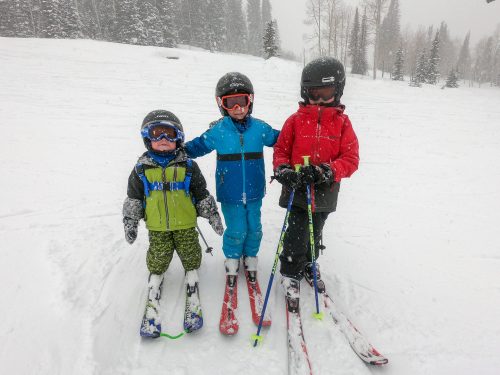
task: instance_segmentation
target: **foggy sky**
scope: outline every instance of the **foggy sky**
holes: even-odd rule
[[[452,38],[458,37],[461,42],[470,29],[472,43],[476,43],[480,38],[492,34],[500,22],[500,0],[487,4],[485,0],[399,0],[401,12],[401,24],[402,30],[409,24],[414,31],[421,25],[426,27],[433,25],[438,27],[442,20],[446,22]],[[307,27],[302,23],[305,18],[306,3],[310,0],[271,0],[273,17],[277,18],[283,49],[292,51],[299,55],[302,55],[303,43],[303,34],[307,32]],[[345,4],[355,7],[361,5],[361,0],[344,0]],[[433,9],[432,13],[427,9]]]

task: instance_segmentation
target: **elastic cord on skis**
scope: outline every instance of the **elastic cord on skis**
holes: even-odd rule
[[[160,333],[160,337],[165,337],[173,340],[178,339],[184,336],[185,333],[187,333],[187,331],[182,331],[180,334],[176,335],[171,335],[167,333],[162,332]]]

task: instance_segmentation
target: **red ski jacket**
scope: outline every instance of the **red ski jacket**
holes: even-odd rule
[[[327,162],[335,173],[335,181],[339,182],[342,178],[349,177],[357,170],[359,162],[359,148],[357,139],[348,116],[343,113],[345,106],[327,107],[312,105],[305,105],[301,102],[298,111],[287,119],[282,129],[274,148],[273,165],[275,170],[280,164],[290,164],[293,168],[294,164],[303,164],[302,156],[309,155],[311,164],[318,165]]]
[[[335,174],[335,180],[333,184],[322,184],[314,186],[313,201],[313,209],[317,212],[332,212],[336,210],[341,178],[349,177],[357,170],[359,163],[359,148],[357,139],[348,116],[343,113],[345,107],[341,105],[337,107],[327,107],[300,103],[299,110],[287,119],[274,146],[273,165],[274,169],[283,164],[288,164],[292,166],[303,163],[303,156],[310,156],[310,163],[314,165],[325,163],[329,164]],[[307,204],[305,188],[298,188],[292,205],[307,209]],[[283,185],[279,203],[281,207],[287,207],[290,191],[287,187]]]

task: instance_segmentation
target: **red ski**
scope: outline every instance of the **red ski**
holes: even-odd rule
[[[237,275],[226,275],[226,283],[224,296],[219,327],[221,333],[225,335],[233,335],[237,333],[239,328],[239,325],[237,317]]]
[[[256,271],[246,271],[245,269],[245,274],[247,285],[253,321],[257,326],[259,325],[263,306],[263,299],[258,281],[256,275]],[[261,326],[271,326],[271,320],[268,313],[266,313],[263,321]]]

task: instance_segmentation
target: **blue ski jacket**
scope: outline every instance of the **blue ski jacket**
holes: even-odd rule
[[[263,154],[264,145],[271,147],[276,143],[279,133],[264,121],[248,116],[246,120],[245,129],[238,130],[236,123],[229,116],[225,116],[216,122],[200,136],[186,143],[185,148],[189,157],[196,158],[217,150],[216,183],[216,195],[219,202],[229,204],[243,204],[261,199],[265,196],[265,172]]]

